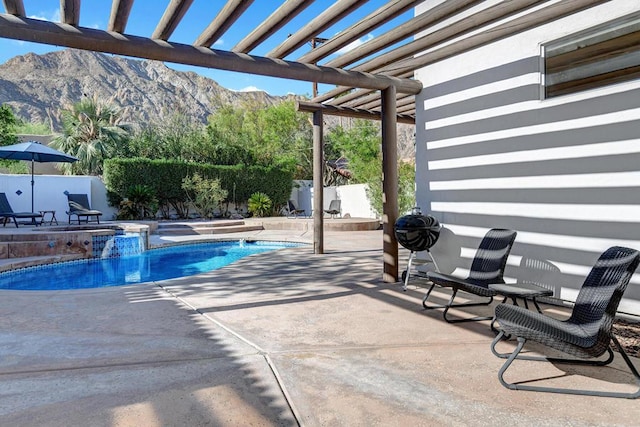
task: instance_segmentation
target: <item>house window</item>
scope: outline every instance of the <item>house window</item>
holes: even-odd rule
[[[615,20],[543,45],[544,68],[545,72],[544,81],[545,97],[551,97],[568,94],[608,85],[638,79],[640,75],[640,13],[635,13],[624,18]]]

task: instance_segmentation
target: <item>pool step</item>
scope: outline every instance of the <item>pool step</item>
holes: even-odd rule
[[[212,234],[233,233],[251,231],[263,230],[263,226],[260,224],[247,225],[243,220],[219,220],[215,221],[199,221],[158,223],[157,235],[205,235]]]

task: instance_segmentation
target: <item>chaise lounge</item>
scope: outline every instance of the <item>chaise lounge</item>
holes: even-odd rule
[[[84,217],[85,223],[89,223],[89,218],[93,218],[99,225],[99,220],[102,213],[101,211],[91,209],[89,203],[88,198],[86,194],[67,194],[69,207],[67,212],[69,225],[72,223],[72,216],[76,216],[79,225]]]
[[[300,215],[301,216],[306,216],[306,211],[303,209],[299,209],[294,200],[289,200],[288,202],[287,217],[292,218],[290,217],[296,218]]]
[[[26,224],[37,226],[40,224],[37,220],[43,217],[40,213],[30,212],[14,212],[9,203],[5,193],[0,193],[0,220],[3,224],[3,227],[7,225],[5,224],[12,219],[17,229],[19,225],[18,219],[29,219],[32,221]]]

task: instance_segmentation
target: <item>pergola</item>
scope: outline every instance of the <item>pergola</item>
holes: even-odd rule
[[[299,110],[313,113],[314,187],[322,189],[323,148],[323,114],[382,120],[383,184],[383,219],[384,281],[396,282],[398,274],[398,246],[392,229],[398,214],[396,123],[415,123],[416,109],[415,95],[422,91],[422,83],[413,79],[414,71],[432,63],[568,15],[609,0],[389,0],[373,11],[366,0],[337,0],[315,18],[301,24],[297,30],[264,56],[251,55],[253,51],[317,0],[268,1],[274,12],[252,29],[248,29],[245,37],[228,51],[210,48],[244,14],[251,13],[253,0],[230,0],[211,3],[209,24],[191,45],[171,41],[171,37],[194,0],[170,0],[152,34],[131,34],[127,32],[127,22],[135,0],[113,0],[107,30],[97,30],[81,25],[81,0],[60,0],[60,23],[29,19],[22,0],[3,0],[5,13],[0,13],[0,37],[141,58],[246,73],[336,85],[335,89],[316,96],[309,102],[298,102]],[[391,21],[392,28],[342,55],[329,58],[339,50]],[[323,210],[314,209],[314,252],[323,253]],[[347,27],[340,22],[357,10],[369,10],[365,17]],[[416,16],[405,13],[422,3],[426,11]],[[290,56],[313,41],[311,49],[296,59]],[[315,191],[314,206],[323,206],[322,191]],[[320,39],[327,29],[335,36]],[[157,8],[164,8],[167,1],[158,3]]]

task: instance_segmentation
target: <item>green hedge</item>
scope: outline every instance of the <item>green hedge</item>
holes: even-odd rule
[[[197,172],[204,178],[220,179],[222,188],[228,191],[227,202],[233,202],[235,192],[235,202],[240,203],[247,202],[252,193],[262,192],[268,195],[274,203],[274,207],[286,205],[291,193],[293,182],[294,171],[277,167],[249,166],[241,165],[227,166],[213,165],[167,160],[153,160],[142,158],[133,158],[121,159],[117,158],[104,161],[104,180],[106,188],[110,193],[123,197],[129,187],[138,184],[147,185],[154,189],[157,197],[161,205],[176,207],[187,202],[186,195],[182,187],[182,181],[186,176],[190,176]]]

